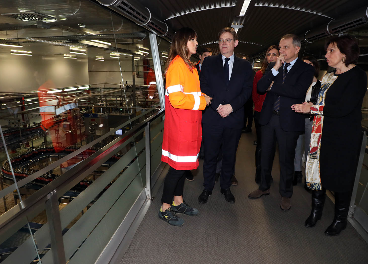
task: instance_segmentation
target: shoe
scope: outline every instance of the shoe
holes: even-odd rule
[[[268,195],[270,194],[270,190],[269,189],[264,191],[258,189],[254,191],[249,194],[248,197],[250,199],[256,199],[260,198],[264,195]]]
[[[191,171],[186,171],[185,174],[186,179],[189,181],[194,181],[194,177]]]
[[[230,188],[226,189],[221,189],[221,193],[224,194],[225,198],[226,201],[233,204],[234,202],[235,204],[235,198],[233,194],[231,192]]]
[[[286,197],[282,197],[280,205],[281,210],[285,211],[285,212],[289,210],[290,210],[291,206],[290,198]]]
[[[173,202],[173,205],[171,207],[171,211],[177,214],[179,213],[188,215],[193,216],[194,216],[198,215],[199,211],[195,208],[193,208],[183,201],[184,202],[177,206],[175,206]]]
[[[305,227],[310,228],[308,227],[313,227],[316,225],[317,221],[321,219],[323,209],[326,195],[326,189],[323,189],[319,191],[313,191],[312,194],[312,210],[310,215],[305,222]]]
[[[184,224],[184,220],[180,218],[177,217],[175,213],[170,210],[172,208],[169,208],[163,212],[162,212],[160,208],[159,213],[159,215],[158,213],[159,218],[163,220],[171,225],[176,226],[181,226]]]
[[[295,186],[298,184],[296,183],[301,183],[302,181],[303,175],[301,171],[296,171],[294,172],[293,185]]]
[[[234,174],[231,180],[231,184],[234,186],[237,186],[238,185],[238,181],[235,176]]]
[[[341,231],[346,229],[347,225],[347,221],[335,219],[334,220],[330,226],[325,230],[325,235],[328,236],[335,236],[339,235]]]
[[[349,209],[351,198],[351,192],[335,192],[335,214],[334,219],[331,225],[326,229],[325,234],[325,235],[330,236],[334,236],[339,235],[342,230],[346,229],[347,225],[347,220]]]
[[[198,196],[198,201],[200,204],[204,204],[207,203],[208,199],[208,198],[212,193],[212,191],[207,190],[203,190],[203,191],[199,197]]]

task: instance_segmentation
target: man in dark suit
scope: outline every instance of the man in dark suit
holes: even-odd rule
[[[198,74],[200,74],[202,65],[203,65],[203,62],[206,57],[212,56],[212,52],[211,48],[207,47],[202,47],[198,49],[197,52],[198,55],[200,60],[199,63],[196,64],[196,69],[197,67]]]
[[[262,126],[261,183],[258,189],[249,194],[249,199],[256,199],[269,194],[270,190],[271,173],[277,140],[279,148],[280,172],[280,178],[279,191],[282,197],[280,207],[284,211],[291,209],[291,204],[290,199],[293,193],[294,158],[296,145],[299,134],[304,131],[304,116],[294,112],[291,108],[292,104],[303,103],[308,88],[312,82],[314,70],[312,66],[303,62],[298,56],[301,46],[300,40],[294,34],[287,34],[281,38],[279,45],[280,54],[275,63],[270,64],[271,70],[261,78],[257,86],[258,92],[263,93],[268,92],[263,105],[259,122]]]
[[[234,49],[238,44],[237,33],[231,28],[223,28],[219,34],[219,49],[221,54],[214,56],[208,57],[204,60],[200,77],[201,87],[201,91],[213,98],[210,107],[204,112],[202,121],[203,125],[204,161],[203,169],[204,181],[204,190],[198,199],[200,203],[206,203],[213,190],[215,184],[216,162],[219,155],[220,147],[222,150],[222,168],[220,178],[221,193],[225,195],[225,200],[231,203],[235,203],[235,198],[230,190],[232,176],[234,175],[234,171],[236,152],[244,121],[244,104],[251,95],[252,89],[252,69],[250,63],[244,60],[234,56]]]

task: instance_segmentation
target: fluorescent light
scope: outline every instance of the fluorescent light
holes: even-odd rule
[[[78,46],[70,46],[70,50],[74,51],[85,52],[86,52],[86,49],[82,48],[84,47]]]
[[[0,46],[16,47],[24,47],[21,45],[7,44],[3,43],[5,44],[1,43],[0,42]]]
[[[92,42],[96,42],[102,44],[111,46],[111,43],[98,40],[91,40]]]
[[[239,16],[244,16],[251,1],[249,0],[244,0],[242,8],[240,12]]]
[[[70,53],[75,54],[83,55],[87,55],[87,54],[83,52],[71,51],[70,52]]]
[[[28,56],[32,56],[32,51],[18,50],[11,50],[11,54],[14,55],[19,55]]]
[[[185,10],[175,14],[164,20],[169,20],[174,18],[188,14],[189,14],[202,11],[214,9],[218,8],[222,8],[235,7],[236,5],[235,1],[230,2],[226,3],[221,2],[221,4],[217,3],[218,4],[212,4],[204,6],[191,8],[190,10]]]
[[[19,50],[11,50],[11,52],[18,53],[24,53],[31,54],[32,52],[31,51]]]
[[[77,55],[71,54],[64,54],[64,58],[71,59],[77,59],[76,56]]]
[[[259,2],[261,3],[255,3],[254,7],[255,6],[258,7],[263,7],[280,8],[287,9],[297,11],[309,13],[325,17],[330,19],[334,19],[330,17],[326,15],[325,15],[320,12],[312,10],[307,10],[304,8],[292,6],[285,5],[271,4],[273,3],[267,4],[269,3],[265,3]]]
[[[109,48],[109,45],[105,44],[103,44],[96,42],[84,40],[83,39],[80,43],[93,46],[105,48]]]

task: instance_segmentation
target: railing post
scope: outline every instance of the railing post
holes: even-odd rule
[[[359,159],[357,168],[355,180],[352,195],[349,210],[349,214],[348,212],[349,217],[353,217],[355,210],[356,205],[355,204],[356,201],[355,201],[361,173],[365,152],[367,141],[367,136],[365,131],[364,130],[362,137],[362,142]]]
[[[147,124],[145,128],[145,140],[146,158],[146,183],[145,190],[147,198],[149,199],[153,198],[151,196],[151,155],[150,136],[150,122],[147,122]]]
[[[158,91],[158,95],[159,95],[161,109],[165,109],[165,101],[164,86],[160,61],[159,53],[158,48],[157,42],[156,35],[152,33],[149,33],[149,36],[151,48],[152,57],[153,61],[155,74],[156,80],[156,86]]]
[[[53,255],[53,264],[64,264],[66,263],[62,232],[61,225],[61,221],[60,217],[59,206],[56,189],[48,194],[46,202],[46,210],[47,218],[49,226],[49,230],[51,239],[51,247]]]

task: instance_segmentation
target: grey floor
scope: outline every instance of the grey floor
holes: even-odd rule
[[[272,174],[275,180],[272,186],[270,195],[256,200],[248,200],[247,195],[258,187],[254,180],[255,169],[254,164],[254,154],[255,148],[253,142],[255,134],[243,134],[239,144],[237,155],[236,174],[240,184],[231,188],[236,200],[236,204],[228,204],[220,193],[219,182],[215,188],[206,205],[199,205],[197,199],[202,190],[203,177],[201,161],[193,182],[186,182],[184,195],[184,199],[191,205],[200,211],[200,215],[195,217],[182,216],[185,221],[184,227],[173,227],[158,218],[157,213],[160,206],[161,187],[134,237],[130,246],[120,263],[214,263],[324,263],[368,263],[368,245],[350,224],[338,237],[326,237],[323,232],[333,219],[333,203],[327,199],[322,218],[314,228],[304,228],[304,222],[311,209],[311,196],[300,184],[294,188],[291,211],[285,212],[279,209],[280,196],[278,191],[279,175],[278,156],[275,157],[274,169]]]

